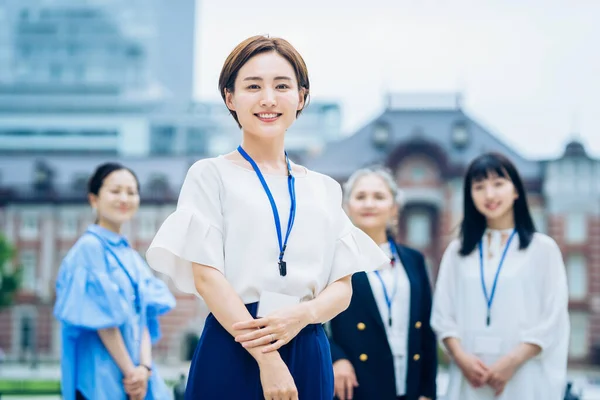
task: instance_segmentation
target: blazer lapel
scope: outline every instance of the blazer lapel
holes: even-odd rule
[[[360,300],[360,304],[365,307],[368,313],[375,321],[380,328],[385,332],[385,327],[383,321],[376,303],[372,289],[367,274],[364,272],[360,272],[355,274],[354,275],[356,289],[355,293],[359,294],[363,297]]]
[[[395,243],[396,251],[405,270],[410,284],[410,317],[409,315],[410,327],[415,322],[416,316],[420,315],[419,311],[421,290],[422,290],[418,277],[418,273],[414,270],[415,266],[413,258],[407,255],[403,248]]]

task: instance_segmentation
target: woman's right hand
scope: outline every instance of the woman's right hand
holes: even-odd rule
[[[339,359],[333,365],[335,395],[341,400],[353,400],[354,388],[358,386],[358,382],[356,376],[353,366],[349,360],[345,359]]]
[[[465,377],[474,388],[479,388],[486,384],[490,375],[490,369],[477,357],[466,352],[462,352],[454,359]]]
[[[262,386],[264,396],[266,400],[299,400],[298,392],[292,376],[287,366],[283,361],[277,352],[271,353],[258,362],[260,373],[260,379]]]

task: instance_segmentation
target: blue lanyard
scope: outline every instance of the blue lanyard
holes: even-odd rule
[[[514,230],[509,237],[503,251],[494,279],[492,288],[491,295],[488,295],[487,288],[485,284],[484,276],[483,243],[483,238],[479,243],[480,272],[481,282],[483,290],[487,305],[487,314],[486,323],[489,327],[491,320],[491,308],[494,298],[499,276],[501,270],[509,247],[512,240],[516,233],[516,230]]]
[[[397,264],[394,269],[394,284],[393,291],[391,297],[389,295],[385,284],[379,272],[380,271],[374,271],[381,284],[383,291],[386,303],[388,310],[388,325],[392,327],[392,304],[395,297],[397,293],[398,285],[398,280],[399,276]],[[389,239],[390,248],[392,255],[392,260],[396,259],[395,243]]]
[[[284,258],[288,240],[290,234],[294,223],[296,210],[295,179],[293,175],[287,152],[285,154],[288,173],[288,189],[290,196],[291,202],[287,230],[285,237],[282,242],[281,225],[278,210],[272,194],[258,166],[240,145],[237,150],[252,166],[261,183],[268,198],[271,206],[274,218],[280,252],[278,264],[280,275],[285,277],[287,274],[287,267]]]
[[[124,272],[127,276],[132,286],[134,293],[134,306],[136,314],[140,315],[139,314],[141,310],[138,282],[133,278],[126,267],[122,263],[119,258],[101,236],[100,236],[94,232],[88,230],[85,232],[94,236],[99,239],[103,246],[105,250],[109,252],[113,257]]]

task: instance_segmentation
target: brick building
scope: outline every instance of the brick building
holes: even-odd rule
[[[468,163],[483,151],[498,151],[508,155],[516,164],[525,181],[535,222],[539,230],[552,236],[563,250],[569,282],[572,335],[570,354],[572,363],[594,363],[600,344],[600,188],[600,161],[589,156],[582,145],[575,141],[569,143],[560,157],[550,160],[529,160],[521,156],[465,113],[455,101],[442,103],[435,101],[415,106],[390,97],[387,109],[348,138],[329,144],[320,156],[305,162],[308,167],[330,175],[342,182],[358,167],[383,163],[392,169],[403,191],[404,202],[399,219],[400,240],[426,253],[433,280],[445,247],[454,235],[461,216],[462,194],[462,176]],[[167,156],[144,158],[126,158],[116,155],[58,155],[38,154],[8,154],[0,157],[0,231],[17,247],[17,254],[11,265],[23,267],[24,282],[15,305],[0,312],[0,345],[10,359],[31,358],[34,352],[39,359],[57,360],[60,350],[58,325],[52,317],[54,279],[62,257],[93,218],[86,200],[85,181],[96,165],[109,160],[119,161],[135,170],[141,182],[142,207],[134,220],[124,230],[134,247],[143,254],[161,222],[174,208],[177,194],[187,169],[196,159],[192,156]],[[174,287],[178,302],[176,310],[163,318],[164,337],[155,351],[156,358],[164,361],[187,359],[201,328],[206,311],[194,297],[178,293]]]
[[[399,240],[425,253],[434,280],[444,251],[449,241],[455,237],[462,214],[462,179],[469,162],[482,152],[497,151],[507,155],[516,165],[525,183],[531,210],[537,229],[552,236],[558,243],[563,253],[568,275],[572,332],[570,347],[570,358],[573,363],[600,363],[600,328],[600,161],[587,154],[583,145],[575,140],[567,144],[562,156],[549,160],[530,160],[520,155],[461,109],[459,96],[447,95],[389,95],[385,111],[348,138],[331,144],[320,157],[308,163],[308,167],[324,173],[344,182],[355,169],[374,164],[385,165],[391,169],[404,193],[404,202],[399,219]]]

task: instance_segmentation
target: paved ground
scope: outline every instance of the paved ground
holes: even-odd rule
[[[35,380],[40,379],[59,379],[60,375],[60,370],[58,365],[41,365],[35,369],[31,369],[28,365],[11,364],[0,365],[0,379],[31,379]],[[573,369],[569,371],[569,378],[574,384],[576,394],[583,394],[582,400],[600,400],[600,369]],[[171,380],[177,380],[182,373],[187,373],[189,366],[188,364],[180,364],[178,365],[159,365],[158,367],[162,376],[166,379]],[[447,374],[443,370],[438,373],[438,384],[440,396],[444,393],[447,383]],[[60,400],[59,396],[45,396],[43,397],[36,397],[30,400]],[[14,396],[3,396],[1,400],[26,400],[24,397]],[[442,396],[439,400],[443,400]]]

